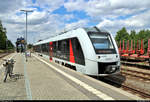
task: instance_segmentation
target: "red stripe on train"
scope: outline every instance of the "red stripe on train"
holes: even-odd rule
[[[49,52],[50,56],[50,61],[52,61],[53,52],[52,54],[53,50],[52,52],[53,48],[53,42],[50,42],[49,44],[50,48],[49,46],[50,50],[50,54]]]
[[[73,50],[72,46],[71,39],[69,40],[70,46],[70,62],[75,63],[75,60]]]

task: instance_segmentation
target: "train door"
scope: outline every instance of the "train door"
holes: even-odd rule
[[[50,61],[52,61],[53,53],[53,42],[50,42],[49,45],[50,45],[49,50],[50,57]]]

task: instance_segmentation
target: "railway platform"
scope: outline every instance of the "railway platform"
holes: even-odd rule
[[[13,76],[11,80],[8,76],[6,83],[3,82],[4,76],[4,69],[2,66],[2,60],[0,60],[0,100],[143,100],[143,99],[137,96],[110,85],[100,81],[92,78],[86,75],[84,75],[80,73],[65,67],[49,61],[49,60],[34,53],[29,57],[27,62],[25,61],[25,57],[23,53],[14,53],[5,57],[5,59],[12,58],[16,60],[16,62],[14,66]]]

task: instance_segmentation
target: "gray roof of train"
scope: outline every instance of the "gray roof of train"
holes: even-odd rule
[[[103,32],[108,32],[106,30],[97,28],[98,27],[84,27],[83,29],[87,32],[100,32],[98,31]],[[43,44],[48,42],[51,38],[56,37],[54,36],[50,37],[50,38],[37,42],[34,44],[33,45]],[[70,31],[72,30],[70,30],[68,31],[62,32],[58,34],[59,35],[66,33]],[[73,28],[73,30],[74,30],[74,29]],[[57,36],[57,35],[56,35],[56,36]]]

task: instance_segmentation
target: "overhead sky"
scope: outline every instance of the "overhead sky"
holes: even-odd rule
[[[8,39],[10,39],[14,44],[18,37],[24,37],[25,31],[25,13],[20,11],[20,10],[24,9],[29,10],[33,10],[33,12],[29,13],[28,14],[28,41],[29,43],[33,43],[41,39],[45,39],[60,32],[64,30],[71,29],[79,27],[87,27],[96,26],[100,28],[104,29],[111,33],[115,36],[117,31],[123,27],[127,28],[128,32],[130,32],[130,30],[134,29],[138,31],[142,29],[149,29],[150,27],[150,0],[0,0],[0,20],[2,20],[2,22],[3,26],[7,29],[7,33]]]

